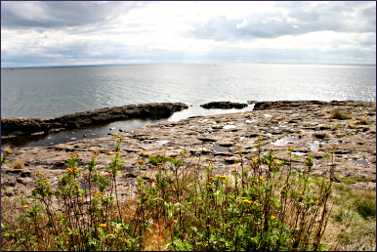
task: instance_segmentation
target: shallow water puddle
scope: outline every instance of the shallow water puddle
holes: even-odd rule
[[[366,159],[360,159],[356,160],[353,160],[353,163],[359,166],[368,167],[369,165],[369,161]]]
[[[293,144],[297,143],[298,139],[297,137],[293,136],[285,136],[287,137],[283,137],[279,139],[272,143],[273,145],[278,146],[285,146],[289,144]]]
[[[157,144],[161,146],[163,146],[170,142],[169,140],[159,140],[155,142],[157,143]]]
[[[303,156],[307,154],[305,152],[297,151],[293,151],[292,154],[298,156]]]
[[[226,130],[230,129],[234,129],[237,127],[235,125],[229,124],[230,125],[226,125],[222,128]]]
[[[317,152],[319,151],[320,143],[319,141],[313,141],[315,142],[308,143],[308,145],[309,149],[313,152]]]

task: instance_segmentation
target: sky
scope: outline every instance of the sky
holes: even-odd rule
[[[11,2],[1,1],[1,67],[65,65],[167,63],[251,62],[274,63],[315,63],[338,64],[376,64],[376,1],[356,2],[223,2],[113,2],[109,1],[73,2],[52,1],[28,2]]]

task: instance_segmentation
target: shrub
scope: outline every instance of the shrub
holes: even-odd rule
[[[3,228],[4,234],[3,248],[18,250],[136,250],[150,248],[150,244],[157,244],[155,249],[186,250],[251,250],[255,249],[278,250],[313,250],[324,249],[321,240],[329,219],[332,184],[330,178],[320,177],[313,178],[309,175],[313,164],[312,156],[308,155],[303,169],[293,167],[291,150],[288,161],[278,160],[271,151],[263,152],[259,144],[259,150],[230,174],[215,174],[216,169],[210,162],[201,173],[193,169],[182,160],[185,152],[176,157],[151,156],[148,163],[155,166],[156,172],[154,179],[147,180],[137,176],[136,196],[126,199],[118,199],[117,177],[123,166],[123,161],[120,156],[121,139],[118,138],[113,157],[104,174],[97,169],[95,155],[86,167],[79,167],[79,155],[73,154],[69,160],[67,170],[60,178],[56,188],[52,187],[48,179],[39,173],[36,179],[31,201],[26,203],[15,221],[5,221]],[[240,161],[245,159],[240,153]]]
[[[357,200],[355,203],[357,211],[360,215],[366,219],[366,218],[371,217],[375,217],[376,215],[376,205],[375,198],[371,198],[368,197]]]

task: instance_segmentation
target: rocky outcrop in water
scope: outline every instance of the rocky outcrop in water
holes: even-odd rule
[[[248,106],[248,104],[244,103],[231,102],[227,101],[213,101],[215,102],[211,102],[200,105],[202,107],[206,109],[231,109],[235,108],[236,109],[240,109],[244,108]]]
[[[188,108],[188,106],[182,103],[147,103],[149,104],[132,105],[134,104],[123,106],[98,109],[93,111],[79,112],[51,119],[23,118],[5,119],[1,119],[1,125],[2,135],[8,135],[12,134],[16,135],[31,134],[37,132],[46,132],[57,130],[65,130],[83,128],[90,126],[121,120],[134,119],[156,119],[167,118],[175,112]]]
[[[346,106],[351,105],[358,106],[363,105],[368,106],[373,104],[371,102],[353,101],[330,101],[330,102],[314,100],[307,100],[305,101],[248,101],[249,105],[250,104],[254,103],[254,110],[258,110],[279,109],[284,109],[305,108],[310,107],[314,105],[329,106]]]

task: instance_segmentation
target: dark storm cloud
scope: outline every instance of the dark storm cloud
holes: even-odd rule
[[[56,28],[82,26],[90,24],[95,24],[108,21],[118,16],[127,12],[131,9],[143,5],[143,3],[131,2],[112,2],[64,1],[51,1],[29,2],[23,2],[1,2],[1,19],[2,27],[11,28]]]
[[[285,13],[277,11],[271,13],[255,14],[245,18],[233,19],[229,19],[225,17],[217,17],[202,25],[196,27],[193,32],[194,36],[201,38],[208,38],[218,40],[233,40],[259,38],[273,38],[285,35],[296,35],[319,31],[352,32],[359,33],[376,32],[376,2],[342,2],[324,3],[314,6],[309,5],[308,2],[277,3],[277,7],[285,10]]]

